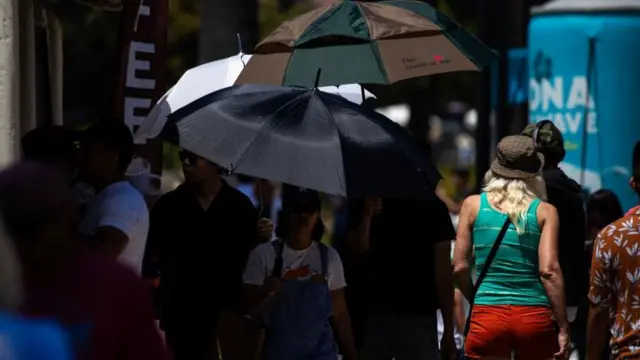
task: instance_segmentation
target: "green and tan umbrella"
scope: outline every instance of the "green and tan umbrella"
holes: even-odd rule
[[[284,23],[257,46],[252,57],[237,80],[236,84],[252,83],[310,87],[317,86],[328,86],[353,83],[368,84],[389,84],[406,79],[442,73],[462,71],[478,71],[497,58],[496,54],[455,22],[428,4],[419,1],[395,0],[372,3],[345,0],[339,3],[324,6]],[[318,68],[321,75],[317,80]]]

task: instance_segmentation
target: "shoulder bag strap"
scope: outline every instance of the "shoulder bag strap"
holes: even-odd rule
[[[511,222],[508,216],[504,223],[493,245],[481,272],[478,277],[474,286],[473,293],[473,298],[469,299],[469,313],[467,317],[464,332],[464,336],[466,337],[469,331],[472,310],[476,294],[483,281],[486,276],[499,248],[501,243],[505,236]]]
[[[326,277],[327,275],[328,277],[328,262],[329,264],[328,253],[329,249],[328,246],[321,242],[318,242],[319,249],[321,257],[321,267],[322,275]]]
[[[278,239],[271,242],[276,252],[276,256],[273,268],[272,267],[271,276],[273,277],[280,278],[282,273],[283,267],[283,259],[282,255],[284,246],[283,240]]]

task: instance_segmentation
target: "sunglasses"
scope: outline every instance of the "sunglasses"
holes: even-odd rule
[[[200,158],[199,156],[190,152],[186,151],[180,151],[178,155],[180,160],[184,165],[191,166],[196,164],[196,163]]]

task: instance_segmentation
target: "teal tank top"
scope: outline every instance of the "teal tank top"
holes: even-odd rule
[[[538,224],[536,212],[541,200],[535,199],[531,203],[526,215],[525,231],[519,236],[514,225],[510,225],[484,280],[477,292],[474,304],[482,305],[549,306],[549,302],[539,277],[538,252],[541,230]],[[491,249],[503,225],[507,215],[494,209],[490,204],[485,193],[482,193],[480,208],[473,226],[473,241],[476,259],[476,277],[481,273]]]

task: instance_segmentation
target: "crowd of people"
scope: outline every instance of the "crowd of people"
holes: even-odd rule
[[[332,246],[326,245],[321,196],[312,190],[283,185],[277,207],[262,195],[250,199],[251,185],[230,186],[218,165],[185,150],[180,153],[185,182],[151,204],[126,176],[135,151],[130,130],[122,123],[106,121],[79,133],[55,125],[35,129],[22,138],[23,159],[0,173],[0,359],[77,359],[274,360],[335,360],[340,355],[344,360],[503,359],[566,359],[573,350],[586,360],[640,358],[640,207],[624,212],[614,193],[600,189],[589,196],[558,167],[565,155],[562,134],[550,121],[529,125],[521,134],[501,139],[481,193],[468,195],[461,204],[439,195],[427,200],[378,198],[347,199],[343,208],[345,221]],[[634,150],[631,187],[640,195],[640,141]],[[156,287],[142,280],[160,278]],[[460,215],[455,227],[451,211]],[[257,186],[270,191],[268,181]]]

